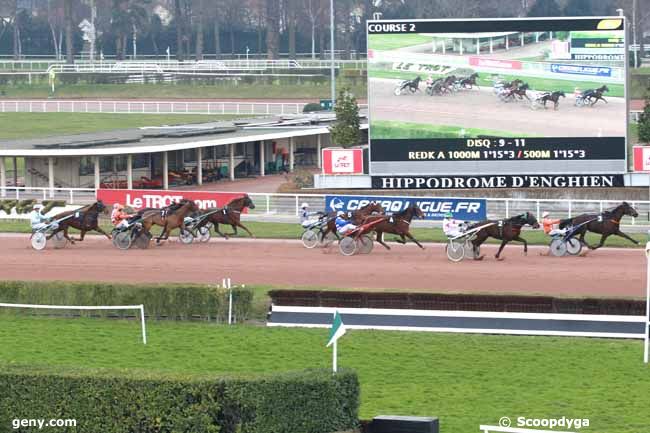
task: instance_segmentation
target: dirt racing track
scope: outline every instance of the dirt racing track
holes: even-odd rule
[[[368,255],[341,256],[336,245],[328,249],[307,250],[297,241],[246,239],[215,240],[207,244],[183,245],[176,241],[145,250],[118,250],[105,238],[89,237],[82,243],[56,250],[49,245],[42,251],[32,250],[27,235],[2,235],[0,239],[0,280],[51,280],[129,282],[181,282],[214,283],[229,275],[234,282],[252,285],[270,285],[279,287],[350,288],[383,290],[393,289],[440,292],[517,293],[574,296],[605,296],[644,297],[645,258],[642,250],[606,248],[590,253],[585,257],[553,257],[539,256],[546,247],[529,247],[529,256],[523,256],[521,245],[508,245],[504,251],[505,261],[497,262],[493,257],[497,247],[492,245],[481,247],[486,259],[479,262],[468,260],[458,263],[449,262],[442,244],[427,244],[424,251],[414,246],[393,245],[390,252],[378,246]]]
[[[555,111],[552,103],[547,104],[549,108],[533,110],[530,103],[525,100],[505,103],[499,100],[491,88],[471,89],[464,89],[452,94],[429,96],[425,94],[425,85],[421,84],[421,90],[415,94],[394,95],[393,90],[399,80],[371,79],[370,114],[372,121],[380,120],[409,122],[433,125],[445,125],[495,130],[519,134],[547,137],[569,137],[624,136],[626,123],[624,98],[605,97],[609,104],[599,102],[593,107],[575,107],[572,93],[560,99],[559,109]]]

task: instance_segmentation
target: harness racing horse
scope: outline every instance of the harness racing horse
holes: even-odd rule
[[[172,230],[178,228],[182,231],[186,230],[184,220],[188,215],[199,210],[195,202],[191,200],[183,199],[175,205],[160,209],[145,210],[141,215],[143,228],[145,233],[149,233],[152,226],[157,225],[163,227],[162,233],[156,239],[156,244],[160,244],[160,240],[167,240]]]
[[[354,211],[349,215],[348,220],[353,224],[358,226],[363,223],[368,216],[375,214],[383,215],[386,213],[380,203],[372,202]],[[328,213],[329,222],[328,220],[326,231],[325,229],[322,234],[323,240],[330,233],[334,233],[336,237],[340,240],[340,236],[336,227],[335,218],[336,212],[334,211]]]
[[[111,240],[111,235],[103,231],[99,226],[98,220],[99,214],[104,212],[106,207],[102,201],[98,201],[94,203],[75,210],[63,212],[54,216],[53,220],[59,220],[66,217],[73,216],[60,222],[58,228],[46,238],[49,239],[59,232],[63,232],[64,237],[72,244],[75,244],[75,239],[69,236],[68,231],[71,227],[80,231],[80,237],[77,241],[83,241],[85,236],[86,232],[93,231],[99,232]]]
[[[411,80],[405,80],[400,86],[399,90],[402,91],[407,89],[412,93],[416,93],[414,92],[419,91],[419,85],[421,81],[421,77],[417,76],[415,79]]]
[[[500,255],[506,244],[513,240],[524,243],[524,255],[527,254],[527,241],[520,236],[522,227],[528,225],[536,229],[539,228],[539,223],[531,212],[527,212],[504,220],[488,220],[479,222],[468,227],[468,230],[479,227],[485,226],[477,232],[475,238],[471,241],[473,245],[474,260],[482,260],[484,256],[479,256],[479,249],[481,244],[490,237],[497,239],[502,240],[501,244],[495,256],[496,260],[503,260]]]
[[[244,229],[251,237],[255,237],[250,230],[242,224],[240,219],[242,211],[246,208],[255,209],[255,206],[251,198],[246,194],[243,196],[232,200],[222,209],[214,213],[215,208],[207,209],[204,213],[212,212],[210,216],[200,224],[197,227],[197,229],[209,223],[213,223],[216,233],[228,240],[228,236],[237,235],[237,227]],[[219,229],[219,224],[230,225],[233,229],[233,233],[229,234],[222,233]]]
[[[575,232],[580,234],[579,241],[593,251],[603,246],[606,239],[611,235],[615,235],[627,239],[636,244],[640,243],[620,230],[620,220],[624,216],[638,217],[638,212],[630,205],[626,201],[610,211],[606,211],[601,214],[583,214],[573,218],[562,220],[559,227],[562,229],[568,226],[575,226],[586,223]],[[585,237],[588,231],[602,235],[599,244],[595,246],[591,246],[586,242]]]
[[[543,94],[540,99],[543,104],[544,108],[547,108],[546,103],[551,100],[554,104],[554,110],[557,110],[559,105],[559,98],[561,97],[565,98],[565,93],[562,91],[553,91],[555,92]]]
[[[589,105],[592,106],[600,100],[607,103],[603,96],[604,93],[609,91],[608,86],[604,85],[596,89],[588,89],[583,92],[583,99],[588,102]]]
[[[460,81],[460,86],[467,89],[472,89],[474,85],[478,88],[480,88],[477,83],[476,80],[479,76],[479,74],[475,72],[476,73],[472,73],[469,77],[463,78]]]
[[[425,218],[422,211],[416,204],[410,204],[407,208],[402,211],[395,213],[390,216],[368,216],[363,222],[363,224],[370,223],[379,219],[384,219],[372,227],[376,234],[376,238],[379,243],[390,251],[390,247],[384,242],[383,233],[389,233],[398,235],[401,237],[396,241],[405,245],[406,237],[411,240],[422,249],[425,249],[413,236],[410,232],[410,224],[413,218]]]

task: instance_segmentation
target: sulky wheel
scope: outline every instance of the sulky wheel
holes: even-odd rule
[[[373,241],[371,237],[367,235],[363,235],[357,240],[357,244],[358,250],[361,254],[368,254],[372,251],[373,247]]]
[[[446,246],[446,253],[449,260],[453,262],[458,262],[462,261],[465,255],[465,247],[463,243],[457,242],[450,240]]]
[[[211,237],[211,232],[209,228],[210,227],[204,226],[198,229],[199,236],[199,240],[204,243],[209,242],[209,241]]]
[[[130,231],[123,231],[116,234],[113,239],[113,244],[119,249],[124,250],[128,250],[130,247],[132,242],[131,235]]]
[[[305,230],[302,235],[301,238],[304,247],[308,249],[311,249],[317,246],[318,242],[318,234],[315,232],[311,230]]]
[[[554,239],[550,244],[549,249],[550,247],[550,252],[553,256],[560,257],[564,256],[567,252],[567,246],[565,242],[561,239]]]
[[[339,249],[341,253],[346,256],[351,256],[355,254],[357,250],[357,244],[355,240],[351,237],[348,236],[341,239],[339,243]]]
[[[181,229],[179,236],[180,241],[184,244],[188,245],[192,243],[194,239],[194,237],[190,231]]]
[[[61,249],[65,247],[68,241],[65,237],[63,232],[61,231],[55,234],[52,238],[53,242],[53,245],[55,249]]]
[[[31,244],[34,249],[39,251],[44,249],[47,243],[47,239],[45,234],[41,232],[35,232],[31,237]]]
[[[578,239],[574,238],[570,238],[570,239],[566,241],[566,250],[568,254],[573,255],[579,255],[582,249],[582,244]]]

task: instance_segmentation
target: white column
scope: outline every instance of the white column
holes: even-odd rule
[[[480,55],[480,38],[477,38],[476,41],[477,46],[476,47],[476,54],[479,55]]]
[[[100,187],[100,171],[99,156],[95,156],[94,159],[94,181],[95,189],[99,189]]]
[[[462,55],[463,55],[463,39],[459,39],[459,54]]]
[[[539,38],[540,34],[539,32],[535,32],[535,42],[538,43],[539,43]]]
[[[435,38],[433,39],[432,48],[432,53],[436,53],[437,49],[438,40]]]
[[[321,154],[322,150],[322,143],[321,139],[322,135],[318,133],[317,138],[317,167],[320,168],[322,167],[322,158]]]
[[[163,189],[167,190],[168,188],[169,190],[168,168],[168,152],[166,151],[164,152],[163,153],[163,170],[162,174],[163,178]]]
[[[4,157],[0,157],[0,197],[6,197],[6,172],[5,159]]]
[[[551,30],[549,33],[549,40],[552,40],[553,38],[553,33]]]
[[[48,157],[48,174],[49,182],[50,198],[54,198],[54,187],[55,189],[54,180],[54,158],[52,157]]]
[[[520,33],[520,37],[521,47],[524,47],[524,33],[522,33],[524,32]]]
[[[294,153],[295,151],[295,147],[294,138],[290,136],[289,141],[289,171],[292,172],[294,171],[295,159]]]
[[[260,176],[265,176],[265,161],[266,163],[265,154],[265,141],[261,139],[260,144],[260,156],[259,154],[260,162],[259,160],[260,168]]]
[[[229,147],[229,177],[231,181],[235,181],[235,162],[234,158],[235,144],[230,142]]]
[[[442,54],[445,55],[446,53],[446,39],[443,38],[442,43]]]
[[[127,157],[127,189],[131,190],[132,188],[133,190],[133,158],[132,154],[128,154]]]
[[[491,55],[493,52],[493,39],[491,36],[489,39],[489,51]]]
[[[202,177],[202,148],[197,148],[197,181],[198,185],[202,185],[203,184]]]
[[[509,50],[509,39],[507,33],[505,36],[505,46],[506,50]]]

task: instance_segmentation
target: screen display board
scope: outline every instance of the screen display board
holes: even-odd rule
[[[368,96],[370,124],[370,170],[374,185],[396,184],[381,179],[415,176],[574,175],[619,175],[626,171],[627,106],[626,101],[625,23],[623,17],[588,18],[456,20],[368,21]],[[559,41],[569,47],[571,58],[557,60],[550,49]]]

